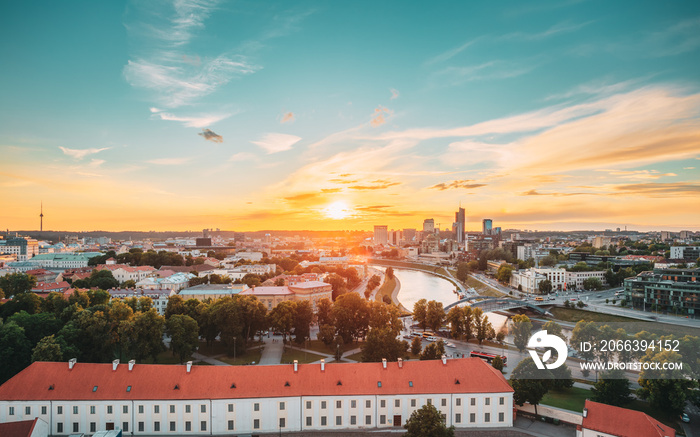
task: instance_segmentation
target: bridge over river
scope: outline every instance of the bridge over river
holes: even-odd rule
[[[469,296],[462,299],[449,305],[444,308],[447,313],[454,306],[465,305],[481,308],[484,312],[503,311],[521,307],[524,308],[530,309],[540,314],[552,316],[548,311],[535,304],[526,301],[509,298],[497,298],[490,296],[484,296],[478,295],[476,296]],[[539,305],[547,305],[547,303],[543,302]]]

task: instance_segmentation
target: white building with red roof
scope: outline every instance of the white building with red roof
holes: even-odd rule
[[[357,432],[381,429],[400,429],[413,412],[426,404],[432,404],[441,412],[447,425],[460,429],[513,427],[513,390],[501,373],[477,358],[443,360],[403,362],[253,366],[152,365],[76,363],[35,362],[0,387],[0,422],[32,420],[37,417],[50,424],[50,435],[64,435],[118,429],[133,435],[234,434],[348,430]]]
[[[286,300],[299,301],[306,300],[310,302],[314,311],[321,299],[332,299],[332,286],[327,283],[319,281],[308,281],[286,286],[260,286],[247,289],[241,292],[240,295],[249,295],[254,296],[260,301],[270,310],[277,306],[281,302]]]
[[[676,431],[642,412],[586,400],[584,407],[582,424],[577,431],[577,437],[675,437]]]
[[[52,292],[58,292],[64,294],[71,289],[71,285],[65,281],[59,282],[37,282],[34,287],[32,287],[31,291],[41,297],[46,297]]]
[[[130,266],[123,264],[108,264],[99,265],[94,268],[97,270],[110,270],[114,278],[118,280],[121,283],[132,279],[134,282],[138,282],[147,278],[148,277],[153,275],[156,270],[153,266]]]

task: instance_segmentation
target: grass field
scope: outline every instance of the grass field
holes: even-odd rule
[[[327,357],[319,355],[313,353],[301,351],[295,349],[289,348],[285,348],[285,351],[282,356],[281,361],[282,364],[291,363],[295,360],[302,364],[314,362]]]
[[[579,413],[583,410],[584,404],[586,399],[592,396],[591,390],[574,387],[566,389],[550,390],[544,397],[541,402],[541,404],[573,411]]]
[[[376,294],[376,301],[382,302],[385,295],[391,298],[391,295],[396,285],[396,281],[394,278],[390,279],[385,275],[385,281],[380,287]]]
[[[497,297],[507,296],[507,294],[501,292],[496,289],[477,280],[470,276],[469,276],[464,284],[468,287],[472,287],[477,291],[479,295],[483,295]]]
[[[578,309],[555,307],[549,310],[554,316],[557,319],[570,322],[575,323],[581,320],[599,322],[635,322],[636,320],[631,318],[588,311]]]
[[[240,365],[249,364],[253,362],[259,363],[261,355],[261,348],[257,347],[248,350],[241,354],[242,351],[236,354],[235,360],[234,357],[221,356],[216,359],[232,365]]]

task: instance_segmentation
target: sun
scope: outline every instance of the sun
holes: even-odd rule
[[[337,201],[327,206],[324,210],[325,215],[329,218],[338,220],[347,218],[351,213],[351,211],[346,203],[341,201]]]

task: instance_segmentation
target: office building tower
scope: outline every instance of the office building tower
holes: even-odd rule
[[[425,219],[423,223],[423,230],[424,234],[430,234],[435,232],[435,224],[434,219],[430,218],[431,219]]]
[[[464,238],[466,227],[465,209],[460,206],[459,210],[455,214],[455,224],[456,240],[459,244],[464,242]]]
[[[485,235],[491,235],[492,231],[492,220],[490,219],[483,219],[482,229],[482,233]]]
[[[374,225],[374,245],[386,245],[388,242],[388,226],[380,226]]]

